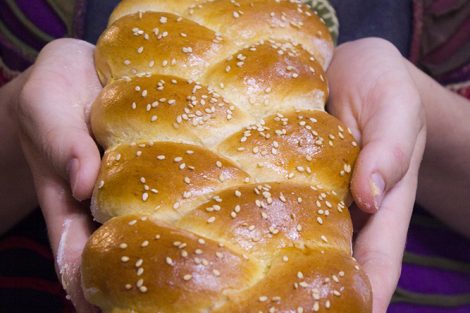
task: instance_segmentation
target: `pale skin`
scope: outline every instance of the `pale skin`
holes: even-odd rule
[[[470,103],[440,86],[405,60],[391,44],[383,40],[370,38],[344,44],[338,47],[328,73],[331,92],[329,111],[344,121],[352,130],[362,148],[353,176],[352,191],[357,207],[352,209],[358,235],[354,244],[355,256],[369,276],[372,285],[374,313],[385,313],[399,277],[405,241],[419,177],[418,200],[434,213],[470,239],[470,230],[464,227],[470,220],[470,210],[465,205],[466,190],[470,188],[470,165],[466,160],[470,159],[470,124],[465,121],[470,115]],[[1,218],[0,232],[4,232],[39,204],[45,217],[59,276],[79,313],[95,311],[84,299],[80,287],[79,271],[81,251],[93,229],[87,201],[90,197],[100,166],[99,151],[90,134],[89,115],[91,104],[101,89],[93,63],[93,45],[77,40],[63,39],[52,43],[43,49],[35,65],[0,90],[0,172],[6,174],[0,176]],[[425,152],[421,169],[418,168]]]

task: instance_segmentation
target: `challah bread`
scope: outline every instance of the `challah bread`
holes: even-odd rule
[[[333,47],[327,28],[305,4],[284,0],[208,0],[204,1],[126,0],[120,3],[111,16],[110,24],[98,42],[96,52],[97,71],[105,87],[93,106],[91,117],[92,129],[97,140],[106,150],[92,200],[92,211],[96,220],[104,224],[89,239],[82,257],[82,284],[86,298],[107,313],[142,312],[371,312],[371,292],[368,280],[351,255],[352,225],[348,210],[350,177],[359,149],[347,127],[323,110],[329,92],[324,72],[331,58]]]

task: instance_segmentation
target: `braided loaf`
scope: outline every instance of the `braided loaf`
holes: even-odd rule
[[[350,173],[359,149],[347,128],[323,110],[328,91],[324,71],[331,59],[333,47],[328,30],[322,22],[305,4],[283,0],[125,0],[120,3],[111,16],[109,27],[100,38],[96,50],[96,67],[101,80],[106,86],[94,104],[91,117],[92,127],[97,140],[106,150],[92,201],[92,211],[96,220],[105,224],[92,235],[83,252],[82,281],[86,298],[106,313],[143,312],[371,312],[371,292],[368,280],[351,256],[352,225],[348,210]]]

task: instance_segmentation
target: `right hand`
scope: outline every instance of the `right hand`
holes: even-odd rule
[[[90,198],[100,166],[100,153],[90,133],[89,116],[91,105],[102,88],[96,74],[93,58],[94,46],[82,41],[71,39],[60,39],[50,43],[42,50],[35,63],[27,72],[19,98],[12,105],[12,109],[17,119],[20,140],[23,151],[32,173],[39,203],[46,221],[50,241],[56,262],[56,271],[66,291],[69,295],[78,312],[91,312],[96,311],[83,297],[80,278],[80,267],[82,250],[94,227],[92,221],[88,203],[82,201]]]
[[[354,254],[369,278],[372,286],[374,313],[385,313],[400,276],[403,253],[417,188],[418,172],[424,149],[426,136],[425,113],[420,94],[408,70],[406,61],[392,44],[382,39],[374,38],[367,38],[343,44],[336,49],[328,74],[331,91],[329,111],[348,125],[361,145],[361,150],[352,176],[351,189],[357,208],[351,211],[357,236],[354,245]]]

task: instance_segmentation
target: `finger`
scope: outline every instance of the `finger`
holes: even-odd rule
[[[79,313],[97,312],[97,310],[85,300],[81,286],[81,281],[80,268],[82,251],[86,243],[94,228],[89,213],[84,204],[80,204],[70,196],[70,189],[61,177],[54,173],[47,163],[43,161],[38,151],[36,151],[32,145],[23,144],[23,148],[33,174],[34,183],[36,187],[38,199],[41,204],[44,217],[47,225],[48,233],[55,260],[55,265],[58,276],[70,299]],[[27,143],[26,139],[23,143]]]
[[[420,98],[401,55],[397,49],[389,42],[379,39],[365,39],[355,42],[344,44],[339,47],[328,72],[328,76],[331,86],[331,96],[329,108],[331,112],[345,122],[351,129],[354,135],[361,143],[362,149],[356,164],[352,180],[352,192],[355,200],[359,207],[366,212],[372,213],[379,209],[385,195],[395,184],[401,180],[408,169],[417,136],[424,123],[424,118],[421,108]],[[353,57],[355,62],[350,62]]]
[[[93,58],[93,46],[83,42],[72,40],[64,40],[48,45],[40,55],[26,84],[21,93],[18,108],[18,116],[22,131],[28,137],[39,152],[59,175],[69,181],[75,198],[82,200],[90,197],[98,173],[100,162],[100,157],[98,148],[90,135],[88,124],[88,117],[91,104],[101,89],[98,79],[94,71]]]
[[[407,173],[415,146],[418,133],[424,128],[424,117],[422,113],[420,99],[412,86],[405,87],[400,84],[394,88],[390,85],[386,89],[379,85],[366,101],[373,108],[367,108],[367,113],[362,114],[361,128],[362,138],[362,148],[356,164],[352,180],[351,187],[354,199],[360,208],[367,212],[374,212],[380,208],[386,193],[394,187]],[[400,90],[400,94],[394,94],[396,90]]]
[[[374,313],[385,313],[398,281],[400,274],[402,260],[407,231],[414,202],[417,183],[417,176],[419,165],[424,148],[425,132],[424,130],[419,133],[417,143],[412,158],[410,168],[404,177],[387,195],[383,202],[382,209],[378,212],[371,216],[369,220],[358,236],[355,245],[355,256],[368,276],[372,285]]]

